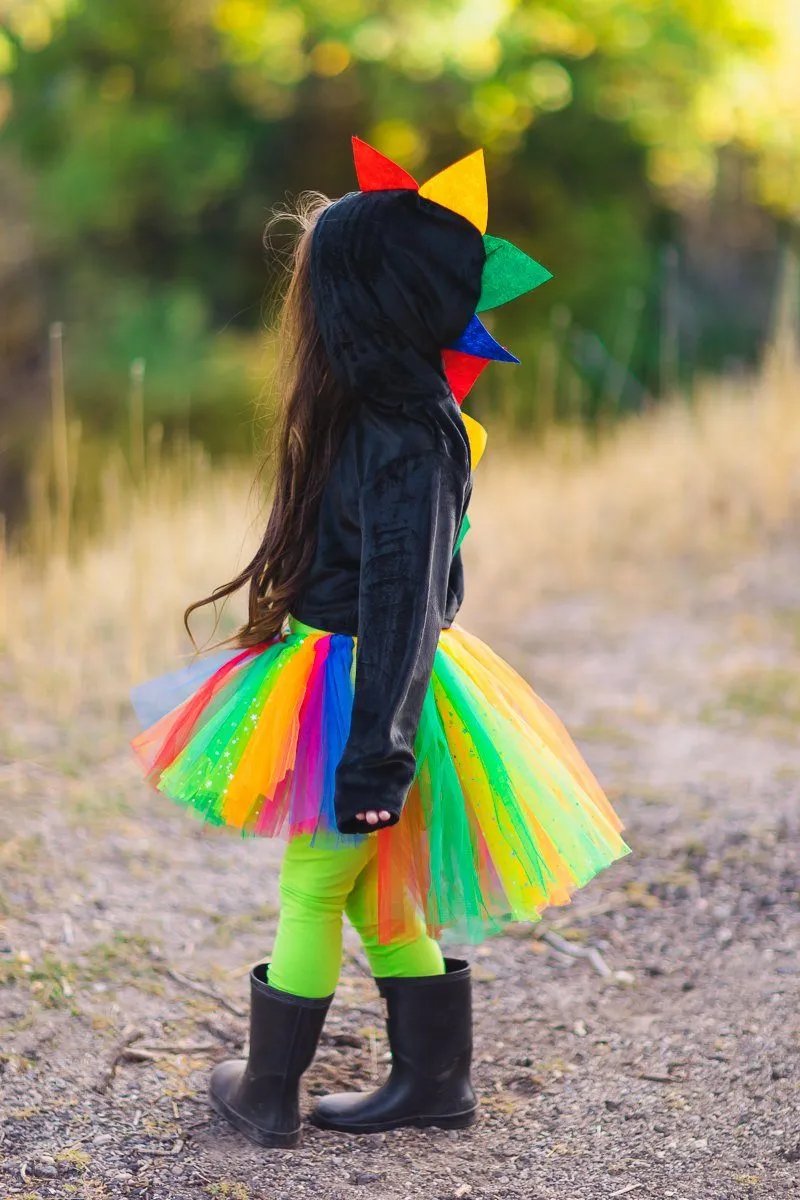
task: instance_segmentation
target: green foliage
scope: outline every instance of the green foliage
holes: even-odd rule
[[[723,95],[735,64],[770,47],[766,33],[742,17],[737,0],[515,0],[501,5],[482,0],[209,0],[9,0],[6,35],[0,34],[0,73],[6,72],[8,109],[0,147],[0,163],[15,159],[33,183],[38,272],[45,278],[45,318],[66,321],[70,390],[96,423],[115,423],[125,412],[129,363],[146,359],[148,415],[178,422],[187,411],[241,412],[256,389],[245,364],[228,351],[235,336],[257,338],[274,265],[266,268],[260,230],[271,207],[289,192],[317,186],[335,194],[353,187],[347,137],[358,131],[422,177],[476,143],[488,147],[493,229],[516,241],[555,272],[555,283],[498,324],[525,361],[515,405],[531,416],[552,340],[551,311],[570,310],[572,326],[562,348],[578,377],[583,410],[602,404],[607,357],[634,293],[648,300],[629,355],[633,372],[649,384],[657,379],[659,244],[669,230],[669,208],[679,189],[708,187],[713,175],[716,147],[709,98]],[[576,389],[559,385],[549,407],[572,409]],[[223,419],[213,436],[228,444],[242,423]]]
[[[0,986],[26,986],[41,1004],[50,1008],[60,1008],[68,1005],[73,994],[74,971],[71,965],[62,961],[49,952],[45,952],[39,961],[34,963],[26,953],[0,958]]]

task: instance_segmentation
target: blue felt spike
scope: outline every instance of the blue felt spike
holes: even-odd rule
[[[472,318],[464,331],[457,341],[453,342],[449,348],[474,356],[497,361],[520,363],[519,359],[495,340],[477,316]]]

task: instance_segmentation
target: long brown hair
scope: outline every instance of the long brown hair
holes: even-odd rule
[[[286,617],[301,592],[316,547],[316,526],[321,496],[352,411],[352,402],[334,378],[316,320],[310,280],[310,246],[315,222],[331,202],[319,193],[308,193],[301,197],[295,213],[277,213],[277,220],[292,215],[301,229],[293,253],[291,276],[278,323],[278,418],[272,432],[272,447],[264,465],[274,462],[274,495],[266,529],[254,557],[237,576],[185,610],[184,619],[188,633],[190,616],[199,608],[222,601],[247,585],[249,590],[248,620],[230,641],[245,648],[279,637]]]

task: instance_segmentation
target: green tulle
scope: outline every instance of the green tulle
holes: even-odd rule
[[[218,708],[199,729],[194,738],[162,776],[160,790],[191,806],[212,824],[226,824],[222,809],[228,783],[233,778],[279,671],[285,669],[288,656],[297,650],[299,643],[293,648],[286,644],[269,647],[241,672],[227,695],[220,699]]]

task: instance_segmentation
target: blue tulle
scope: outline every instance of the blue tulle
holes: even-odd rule
[[[133,709],[142,728],[147,729],[186,700],[218,670],[242,651],[238,649],[230,649],[197,658],[182,668],[147,681],[131,689],[130,696]]]

